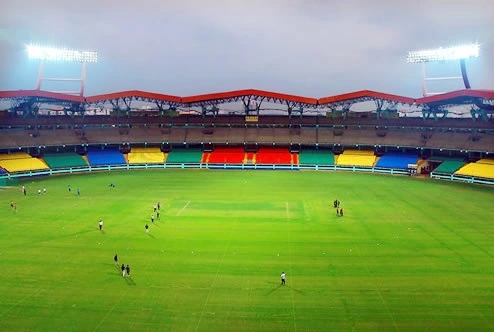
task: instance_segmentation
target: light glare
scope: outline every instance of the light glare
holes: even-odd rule
[[[407,58],[407,62],[412,63],[417,63],[438,61],[442,61],[463,59],[475,57],[479,57],[479,51],[480,47],[479,44],[468,44],[454,47],[433,49],[428,50],[414,51],[409,52]]]
[[[45,47],[31,44],[26,46],[26,51],[30,59],[44,60],[49,61],[72,62],[77,62],[96,63],[98,59],[98,54],[94,51],[76,50],[64,48]]]

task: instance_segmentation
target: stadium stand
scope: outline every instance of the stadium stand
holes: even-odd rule
[[[288,144],[294,142],[292,136],[292,131],[288,128],[273,128],[272,133],[273,131],[273,141],[277,144]]]
[[[412,147],[414,148],[420,146],[421,133],[419,131],[411,130],[389,130],[383,138],[382,143],[384,145],[394,145],[402,147]]]
[[[162,137],[162,133],[159,127],[155,125],[154,127],[146,126],[148,127],[133,127],[126,131],[125,130],[124,138],[127,142],[132,143],[152,142],[155,143],[161,142],[163,141]]]
[[[335,160],[334,155],[332,151],[322,150],[302,150],[299,156],[299,163],[309,165],[335,165]]]
[[[23,159],[31,157],[29,154],[22,152],[14,152],[16,153],[4,154],[0,154],[0,161],[5,160],[19,159]]]
[[[436,173],[452,174],[456,172],[458,170],[464,165],[465,165],[465,161],[462,159],[448,159],[442,158],[442,162],[433,171]]]
[[[90,144],[101,144],[105,143],[112,144],[120,144],[128,141],[127,133],[126,129],[115,128],[93,128],[85,129],[83,133],[81,133],[81,138],[85,143]]]
[[[337,159],[337,165],[342,166],[356,166],[369,167],[373,167],[376,161],[376,158],[373,151],[369,150],[345,150],[344,153],[339,155]]]
[[[80,155],[76,153],[71,153],[62,152],[58,153],[44,153],[43,156],[44,161],[46,162],[51,169],[61,168],[74,167],[81,167],[88,166],[87,162]]]
[[[165,157],[163,153],[159,147],[148,148],[136,147],[132,147],[131,151],[127,155],[127,159],[129,164],[147,164],[156,163],[161,164],[165,162]]]
[[[418,159],[417,154],[397,153],[387,153],[381,156],[375,165],[377,167],[383,168],[398,169],[407,169],[409,164],[417,165]]]
[[[117,149],[110,148],[105,150],[97,149],[89,149],[86,155],[89,163],[91,166],[112,165],[116,165],[127,164],[123,154]]]
[[[176,148],[169,152],[166,162],[169,163],[199,163],[201,162],[203,153],[202,150],[193,148],[185,149]]]
[[[312,144],[317,143],[317,130],[316,128],[306,127],[300,127],[302,128],[297,128],[291,129],[292,133],[292,142],[302,144]]]
[[[459,175],[485,178],[494,179],[494,159],[483,158],[475,162],[470,163],[465,165],[453,174]]]
[[[208,141],[212,143],[217,143],[222,144],[231,142],[231,136],[230,138],[231,132],[231,128],[217,127],[213,131],[212,135],[208,135],[211,137],[207,137]],[[243,136],[242,138],[239,143],[243,143]]]
[[[292,164],[293,160],[292,155],[287,148],[265,147],[260,147],[256,155],[256,164]]]
[[[162,130],[164,142],[174,142],[178,143],[187,141],[186,137],[187,135],[187,128],[179,127],[174,127],[172,128],[162,128]]]
[[[185,140],[189,143],[198,143],[205,142],[203,141],[209,142],[212,135],[214,131],[211,129],[208,131],[202,128],[198,127],[199,128],[187,128],[186,136]]]
[[[257,142],[260,144],[272,144],[274,141],[274,135],[273,128],[269,127],[260,127],[258,128],[247,128],[246,131],[246,137],[245,141],[248,142]]]
[[[338,137],[333,134],[335,133],[333,129],[333,128],[324,127],[320,127],[317,131],[316,134],[317,143],[322,144],[332,144],[336,142],[335,138]],[[344,133],[341,131],[336,134],[340,133]]]
[[[9,173],[18,172],[23,172],[37,170],[48,170],[49,168],[47,164],[42,160],[38,158],[33,157],[26,153],[20,152],[19,153],[5,154],[0,154],[0,167],[4,169]]]
[[[216,163],[227,164],[240,164],[244,163],[245,155],[246,154],[243,147],[216,147],[210,154],[207,160],[207,162],[212,164]]]

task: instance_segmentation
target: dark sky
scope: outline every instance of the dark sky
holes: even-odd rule
[[[494,89],[494,0],[411,0],[347,0],[341,1],[305,0],[180,0],[143,0],[139,1],[93,0],[78,1],[56,0],[5,0],[0,7],[0,90],[33,89],[36,83],[38,62],[26,58],[25,45],[32,42],[47,45],[96,50],[100,56],[100,63],[88,65],[86,95],[134,89],[182,96],[196,94],[250,88],[262,89],[312,97],[319,97],[367,89],[414,97],[421,96],[421,66],[406,63],[407,51],[476,42],[481,44],[480,58],[468,60],[467,65],[472,88]],[[79,66],[72,64],[49,64],[44,75],[73,77],[79,75]],[[459,66],[455,63],[429,66],[432,72],[458,75]],[[453,90],[461,88],[461,84],[454,82],[447,86],[437,86],[438,90]],[[47,90],[58,88],[46,86]]]

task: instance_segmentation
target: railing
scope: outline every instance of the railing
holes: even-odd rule
[[[332,171],[347,171],[356,172],[379,173],[395,175],[405,175],[409,173],[405,170],[401,169],[392,169],[369,167],[348,166],[328,165],[307,165],[309,164],[300,165],[286,164],[288,165],[268,164],[217,164],[195,163],[167,163],[163,164],[131,164],[109,165],[98,166],[74,167],[55,169],[11,173],[0,175],[0,179],[11,179],[29,177],[43,176],[61,174],[75,174],[87,172],[112,171],[123,170],[150,169],[203,169],[248,170],[290,170],[294,171],[299,170]]]
[[[214,169],[237,170],[289,170],[293,171],[300,170],[327,171],[343,171],[373,173],[396,175],[408,175],[408,171],[401,169],[394,169],[370,167],[349,166],[327,165],[307,164],[299,165],[253,164],[217,164],[195,163],[167,163],[163,164],[128,164],[78,167],[74,167],[36,171],[9,173],[0,175],[0,179],[11,179],[62,174],[75,174],[87,172],[112,171],[123,170],[150,169]],[[475,184],[494,185],[494,179],[479,178],[468,176],[460,176],[452,174],[444,174],[431,172],[430,178],[435,179],[440,179]]]
[[[461,176],[453,174],[438,173],[431,172],[430,177],[434,179],[441,179],[446,180],[463,182],[475,184],[494,185],[494,179],[482,178],[478,177],[466,176]]]

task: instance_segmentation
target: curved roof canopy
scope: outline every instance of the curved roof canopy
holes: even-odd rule
[[[419,106],[424,105],[437,107],[441,106],[471,104],[483,104],[490,105],[494,104],[494,90],[477,90],[465,89],[416,99],[407,97],[368,90],[364,90],[320,98],[313,98],[254,89],[244,89],[231,91],[181,97],[177,96],[134,90],[126,91],[83,97],[60,93],[37,90],[0,91],[0,100],[7,100],[24,102],[66,104],[102,104],[107,103],[118,104],[123,101],[126,105],[135,100],[154,103],[158,105],[180,106],[185,107],[215,105],[224,103],[241,102],[245,104],[253,100],[260,102],[264,101],[285,104],[289,107],[314,108],[319,106],[330,107],[335,107],[373,100],[410,105],[415,104]]]

